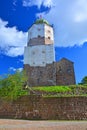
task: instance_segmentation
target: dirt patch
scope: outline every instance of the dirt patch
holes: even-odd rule
[[[87,130],[87,121],[34,121],[18,120],[2,119],[0,119],[0,130]]]

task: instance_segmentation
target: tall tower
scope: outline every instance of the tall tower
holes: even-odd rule
[[[75,84],[75,76],[74,71],[73,62],[69,61],[68,59],[64,58],[58,62],[55,62],[55,57],[54,44],[54,40],[53,29],[46,20],[42,19],[39,19],[32,25],[28,31],[28,40],[26,48],[25,46],[24,55],[24,67],[27,73],[28,79],[28,85],[33,87],[34,86],[40,86],[57,85],[66,85]]]
[[[54,42],[53,28],[51,27],[47,21],[43,19],[40,19],[38,20],[32,25],[28,31],[28,40],[26,48],[25,46],[24,55],[24,64],[27,64],[33,67],[38,66],[46,66],[46,64],[52,64],[55,60]]]

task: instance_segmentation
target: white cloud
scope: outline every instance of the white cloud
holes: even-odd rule
[[[8,23],[9,22],[3,21],[1,18],[0,21],[0,48],[4,54],[5,53],[7,55],[11,56],[15,56],[22,55],[24,52],[24,46],[26,45],[27,41],[27,33],[20,31],[18,31],[16,27],[7,27]]]
[[[74,1],[67,0],[63,1],[65,0],[54,0],[54,5],[56,6],[51,7],[50,11],[46,14],[46,12],[42,13],[43,17],[49,21],[49,23],[53,24],[54,26],[55,41],[55,45],[58,46],[72,46],[76,44],[79,45],[83,44],[84,41],[87,41],[87,0],[72,0]],[[36,14],[38,15],[42,14],[40,13],[41,14]]]
[[[75,19],[72,19],[76,22],[85,22],[83,21],[87,20],[87,0],[75,0],[77,1],[73,2],[73,6],[72,4],[71,9],[72,17]]]
[[[53,0],[23,0],[23,6],[25,6],[26,7],[35,5],[38,6],[39,9],[41,5],[48,7],[54,6],[53,5]]]
[[[72,0],[74,1],[67,0],[63,1],[65,0],[23,0],[23,6],[27,7],[28,5],[29,7],[35,5],[39,8],[40,8],[42,4],[46,7],[51,7],[50,11],[48,12],[43,12],[43,17],[49,21],[49,23],[54,25],[55,44],[57,46],[72,46],[76,44],[79,45],[83,44],[84,41],[87,41],[87,0]],[[4,50],[4,53],[10,56],[15,56],[22,55],[24,51],[24,46],[26,45],[27,41],[27,33],[22,31],[18,31],[16,27],[7,27],[8,23],[9,22],[3,21],[1,18],[0,21],[0,47],[3,53]],[[16,0],[14,0],[15,3]],[[37,15],[39,15],[38,13]]]
[[[13,72],[17,71],[21,71],[20,72],[24,69],[22,68],[18,68],[10,67],[9,70],[11,71],[15,71]]]
[[[16,68],[12,67],[10,67],[9,70],[12,71],[16,71]]]
[[[9,48],[9,47],[6,49],[4,53],[9,56],[10,56],[14,57],[19,55],[23,55],[24,51],[24,46],[20,46],[22,47],[13,47]]]
[[[13,5],[16,6],[17,2],[17,0],[13,0]]]

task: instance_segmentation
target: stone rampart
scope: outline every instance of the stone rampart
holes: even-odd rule
[[[87,97],[47,97],[49,98],[44,97],[31,95],[32,96],[26,96],[21,98],[16,101],[11,102],[1,101],[0,99],[0,118],[6,118],[29,119],[36,119],[57,120],[87,120]]]

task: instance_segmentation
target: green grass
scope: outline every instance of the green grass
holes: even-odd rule
[[[87,86],[79,85],[72,85],[68,86],[49,86],[45,87],[47,86],[39,87],[33,87],[33,90],[38,92],[42,94],[44,98],[45,97],[80,97],[78,96],[82,97],[80,96],[85,97],[83,96],[87,97]]]
[[[72,85],[68,86],[51,86],[35,87],[30,88],[33,89],[35,93],[36,92],[35,96],[37,93],[38,92],[40,92],[38,93],[44,96],[42,97],[50,97],[48,98],[53,97],[87,97],[87,85]],[[15,100],[20,97],[25,95],[29,95],[29,91],[31,90],[23,90],[22,86],[18,85],[20,86],[12,86],[4,87],[0,88],[0,98],[2,98],[10,100]]]
[[[34,87],[33,90],[35,90],[47,92],[68,92],[73,90],[68,86],[50,86],[44,87],[46,86],[42,87]]]

